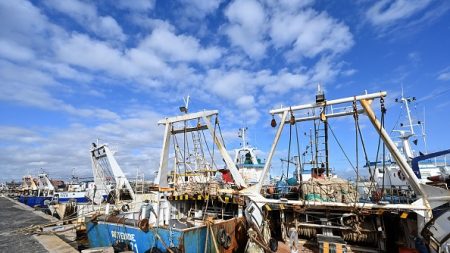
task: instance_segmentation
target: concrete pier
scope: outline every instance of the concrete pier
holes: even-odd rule
[[[40,253],[53,252],[74,253],[78,251],[73,248],[57,236],[55,235],[25,235],[21,233],[14,233],[16,230],[27,227],[31,225],[37,225],[49,223],[56,220],[54,218],[46,215],[40,211],[36,211],[32,208],[17,202],[6,197],[0,196],[0,252],[33,252]]]

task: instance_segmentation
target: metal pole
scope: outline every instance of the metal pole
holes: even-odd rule
[[[266,161],[264,169],[258,182],[255,186],[255,189],[256,193],[259,193],[262,187],[262,183],[264,180],[271,165],[271,162],[277,145],[281,136],[286,120],[288,113],[288,111],[284,111],[282,115],[279,127],[276,133],[275,139],[273,143],[272,144],[268,157]]]
[[[276,109],[270,111],[271,114],[280,114],[286,111],[295,111],[305,109],[314,108],[332,105],[346,103],[354,101],[358,101],[364,99],[368,99],[368,100],[380,97],[384,97],[387,93],[383,91],[381,92],[380,92],[368,94],[357,96],[333,100],[329,100],[324,103],[316,103],[301,105],[288,107],[284,108]]]

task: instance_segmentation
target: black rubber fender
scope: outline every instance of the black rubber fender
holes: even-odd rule
[[[159,249],[155,247],[154,247],[149,250],[144,253],[162,253],[164,252]]]
[[[223,246],[225,245],[227,238],[227,234],[225,229],[224,228],[220,228],[217,233],[217,240],[220,245]]]
[[[278,241],[275,239],[274,238],[270,238],[269,242],[269,246],[272,251],[273,252],[277,252],[278,246]]]
[[[174,253],[182,253],[182,250],[178,249],[180,248],[174,247],[170,247],[170,250]]]
[[[232,240],[231,236],[227,234],[226,237],[226,238],[225,242],[223,246],[225,249],[229,249],[231,245],[232,241]]]

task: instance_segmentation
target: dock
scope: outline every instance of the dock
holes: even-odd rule
[[[27,235],[16,231],[34,225],[41,225],[56,221],[56,219],[43,213],[9,198],[4,196],[0,196],[0,252],[29,252],[44,253],[51,252],[74,253],[79,252],[56,235]]]

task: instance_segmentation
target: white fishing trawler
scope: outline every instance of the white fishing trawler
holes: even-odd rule
[[[252,185],[258,183],[264,168],[264,162],[259,158],[257,154],[258,150],[247,142],[247,134],[248,128],[247,127],[243,128],[240,128],[238,135],[241,139],[240,148],[235,150],[235,154],[234,161],[235,162],[240,174],[244,180],[247,185]],[[263,179],[266,181],[267,183],[267,179]]]
[[[401,152],[421,183],[436,185],[441,187],[448,188],[446,181],[450,174],[450,166],[447,162],[447,157],[450,153],[450,149],[429,153],[428,151],[424,120],[416,119],[411,111],[412,103],[415,103],[416,97],[405,97],[402,92],[401,97],[394,100],[399,103],[404,110],[400,116],[405,113],[406,122],[401,122],[393,132],[397,134],[398,143],[396,143],[397,147]],[[397,202],[402,201],[401,196],[412,190],[404,174],[394,160],[387,153],[387,158],[383,159],[377,164],[372,162],[372,168],[376,168],[374,175],[376,179],[378,188],[386,191],[389,196],[386,200]]]
[[[203,111],[195,113],[188,113],[188,101],[181,109],[182,115],[166,118],[158,122],[164,129],[164,136],[158,173],[155,179],[156,190],[152,193],[154,197],[140,202],[132,202],[140,207],[138,212],[132,208],[134,216],[120,208],[117,212],[103,212],[88,219],[86,224],[88,237],[91,247],[113,246],[118,250],[131,250],[138,252],[228,252],[235,250],[242,251],[245,244],[246,231],[244,227],[243,216],[243,200],[239,198],[238,190],[247,185],[239,173],[238,169],[225,148],[221,133],[217,111]],[[231,174],[232,182],[223,179],[227,170]]]
[[[319,89],[315,103],[292,106],[269,111],[274,117],[271,124],[275,128],[277,124],[275,116],[280,116],[279,125],[261,177],[262,179],[268,172],[284,129],[288,127],[291,133],[300,124],[312,123],[320,134],[315,137],[323,139],[321,151],[315,153],[312,171],[312,177],[308,180],[300,179],[297,184],[288,189],[294,193],[281,197],[273,197],[262,190],[261,182],[240,192],[249,198],[245,211],[253,236],[249,236],[252,249],[263,251],[268,250],[276,251],[274,240],[284,241],[292,252],[300,252],[309,248],[319,248],[320,252],[394,252],[416,248],[423,249],[425,241],[429,246],[433,241],[433,252],[445,252],[449,238],[449,231],[443,228],[450,227],[450,221],[446,221],[447,213],[439,220],[439,225],[433,225],[433,208],[448,205],[450,198],[450,194],[447,190],[422,183],[416,175],[405,157],[392,140],[372,108],[372,102],[377,99],[381,103],[380,114],[384,114],[384,98],[387,92],[380,92],[326,101],[324,94]],[[361,116],[367,116],[414,193],[416,199],[413,203],[396,204],[379,202],[380,199],[369,198],[362,200],[357,191],[360,175],[365,164],[369,163],[367,147],[359,122]],[[329,152],[327,145],[329,132],[355,172],[354,182],[330,176],[331,161],[328,160]],[[343,148],[333,126],[333,118],[352,116],[356,143],[352,160],[349,151]],[[289,145],[296,139],[294,134],[289,134]],[[372,185],[376,184],[373,173],[370,178]],[[368,188],[373,192],[377,188]],[[334,170],[338,175],[339,168]]]

